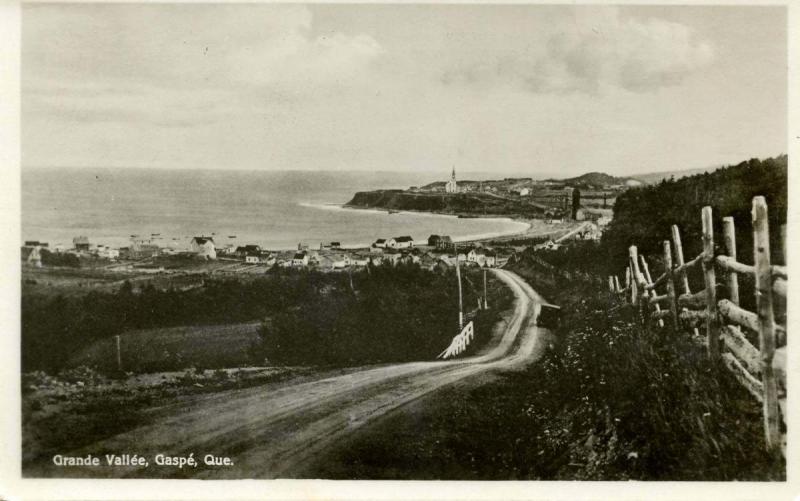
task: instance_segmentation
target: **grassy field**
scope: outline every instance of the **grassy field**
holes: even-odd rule
[[[261,322],[251,322],[225,325],[186,326],[167,328],[147,329],[128,332],[121,335],[121,354],[124,370],[137,373],[146,372],[180,370],[189,367],[194,367],[214,369],[218,368],[246,366],[256,362],[250,358],[250,346],[259,339],[257,331]],[[70,359],[69,366],[73,367],[83,365],[104,370],[112,370],[116,367],[114,338],[99,340],[81,351]]]

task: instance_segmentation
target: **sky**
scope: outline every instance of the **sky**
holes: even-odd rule
[[[24,4],[22,23],[22,168],[49,166],[293,170],[441,171],[446,177],[453,165],[460,171],[570,176],[597,170],[619,175],[705,167],[782,154],[787,151],[787,11],[782,7],[477,5],[275,4]]]

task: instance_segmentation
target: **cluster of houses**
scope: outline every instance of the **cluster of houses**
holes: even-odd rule
[[[182,250],[161,246],[153,239],[132,238],[128,246],[117,248],[90,242],[87,236],[74,237],[72,249],[65,249],[60,246],[50,251],[67,253],[86,258],[101,258],[113,261],[120,259],[137,260],[172,255],[190,257],[200,260],[235,259],[251,265],[274,266],[300,268],[310,267],[323,270],[338,270],[354,267],[385,264],[397,265],[402,263],[417,264],[428,269],[456,265],[490,267],[498,266],[498,256],[495,251],[478,245],[458,247],[448,235],[432,235],[425,241],[417,243],[410,235],[391,237],[378,239],[367,248],[355,249],[344,249],[340,242],[321,243],[318,249],[311,249],[307,244],[301,243],[293,251],[269,251],[256,244],[230,245],[220,248],[216,247],[213,237],[196,236],[191,239],[187,248]],[[32,266],[41,266],[41,248],[48,248],[47,242],[27,241],[23,247],[23,260]]]

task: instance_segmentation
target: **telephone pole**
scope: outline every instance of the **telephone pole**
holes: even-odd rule
[[[483,274],[484,296],[483,308],[484,310],[488,309],[488,304],[487,283],[487,271],[484,267]]]
[[[454,248],[456,263],[456,272],[458,284],[459,311],[458,323],[459,327],[459,332],[463,327],[463,306],[462,289],[460,269],[460,265],[458,255],[457,245],[458,244],[454,243]]]

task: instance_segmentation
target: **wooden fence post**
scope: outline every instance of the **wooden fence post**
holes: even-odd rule
[[[638,261],[638,251],[636,246],[629,246],[629,263],[631,279],[632,303],[634,305],[639,305],[639,274],[640,276]]]
[[[720,357],[719,342],[719,336],[717,325],[716,280],[714,262],[714,244],[712,210],[710,205],[702,208],[703,252],[702,265],[704,272],[706,295],[707,316],[706,321],[706,331],[708,346],[708,355],[712,360],[716,360]]]
[[[673,243],[675,250],[675,256],[676,266],[681,267],[684,263],[684,257],[681,238],[679,229],[676,224],[671,226]],[[685,294],[691,294],[690,290],[686,270],[683,270],[680,275],[684,295]]]
[[[675,287],[675,276],[672,270],[673,270],[672,256],[669,240],[663,240],[663,254],[665,270],[668,276],[666,285],[670,311],[672,319],[672,324],[674,331],[678,332],[678,322],[677,303]]]
[[[681,238],[679,229],[677,225],[672,225],[671,229],[673,244],[675,251],[675,266],[679,267],[685,264]],[[689,285],[687,271],[683,269],[680,274],[681,289],[683,293],[688,295],[692,293]],[[673,288],[675,291],[676,295],[680,295],[680,292],[675,285],[676,283],[674,275],[673,278]],[[699,336],[699,329],[694,326],[693,331],[695,336]]]
[[[641,264],[647,284],[652,284],[652,277],[650,273],[648,264],[644,256],[645,255],[640,255]],[[657,301],[653,301],[655,312],[660,312],[661,310],[659,303]],[[663,319],[659,318],[657,322],[659,327],[663,327],[664,325]],[[655,298],[657,294],[654,288],[650,292],[651,298]],[[646,313],[649,315],[649,309]],[[649,323],[649,316],[648,320]]]
[[[616,288],[616,292],[618,293],[622,292],[622,289],[620,285],[619,277],[616,275],[614,275],[614,283]]]
[[[625,282],[625,286],[629,303],[632,303],[632,299],[631,292],[633,288],[632,289],[631,282],[631,271],[630,262],[628,266],[626,269]]]
[[[758,196],[753,198],[752,207],[755,281],[757,311],[759,322],[759,332],[761,371],[764,395],[763,402],[763,413],[767,448],[772,449],[780,445],[779,413],[777,387],[772,364],[775,348],[774,314],[772,300],[772,283],[767,206],[764,197]]]
[[[731,216],[723,218],[723,237],[727,255],[735,261],[737,256],[736,253],[736,247],[734,219]],[[733,271],[727,271],[727,286],[730,300],[736,305],[740,304],[739,298],[738,277],[737,273]]]

